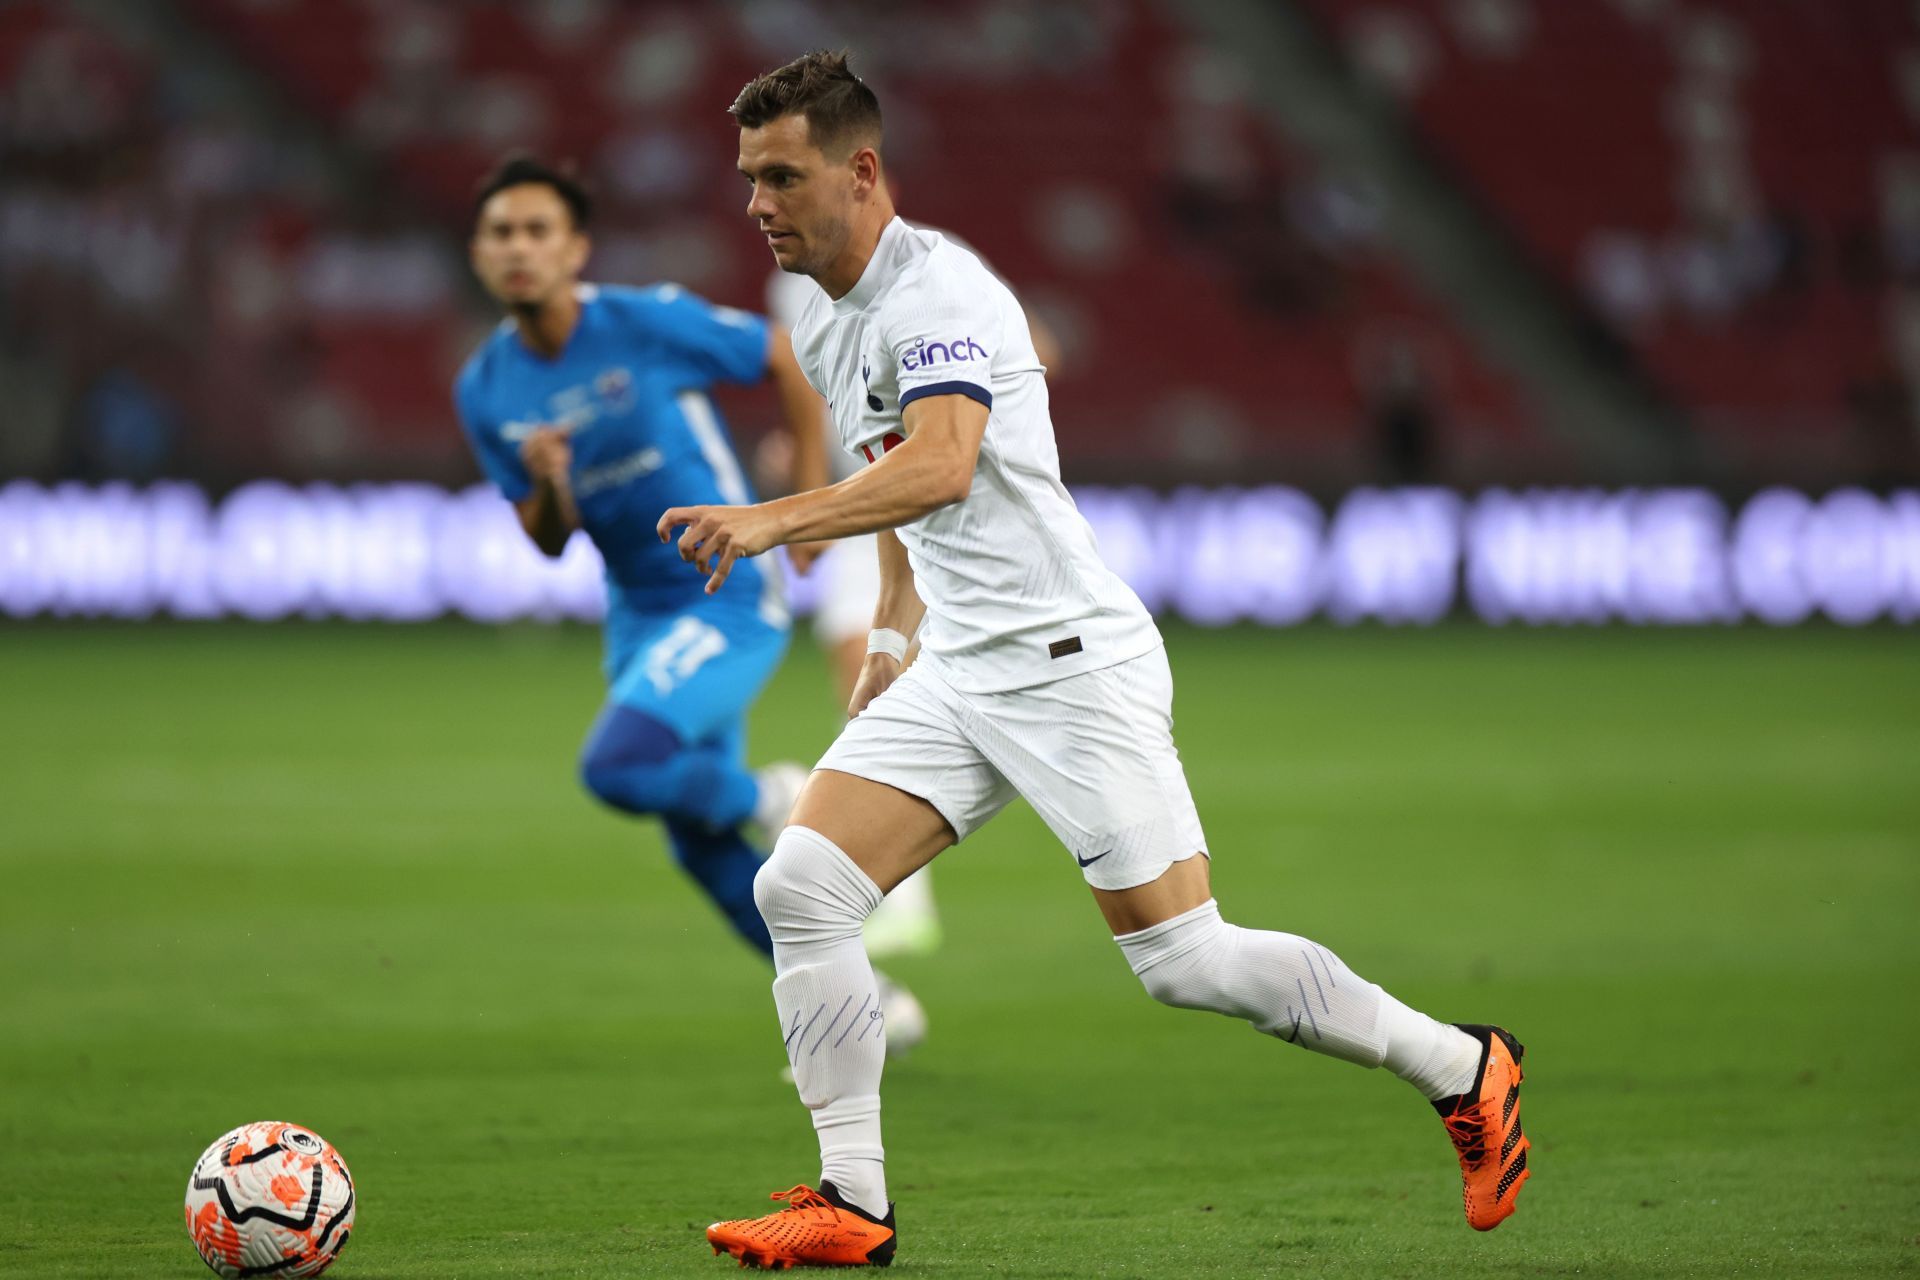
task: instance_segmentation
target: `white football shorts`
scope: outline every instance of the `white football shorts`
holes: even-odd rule
[[[809,572],[819,580],[819,593],[813,617],[814,636],[824,645],[833,646],[855,637],[864,639],[870,631],[881,584],[876,536],[868,533],[838,540],[816,561]]]
[[[934,806],[963,841],[1019,795],[1027,799],[1077,862],[1089,885],[1115,891],[1152,882],[1172,864],[1207,850],[1202,829],[1172,736],[1172,678],[1163,646],[1113,666],[1006,693],[966,694],[944,683],[925,659],[915,663],[843,730],[816,767],[863,777],[918,796]]]

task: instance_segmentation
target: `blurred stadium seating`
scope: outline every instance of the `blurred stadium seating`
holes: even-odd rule
[[[366,0],[178,0],[152,7],[179,39],[236,69],[243,92],[212,100],[120,5],[27,2],[0,11],[6,186],[0,193],[0,362],[21,385],[22,427],[0,451],[7,472],[45,477],[189,475],[222,486],[253,476],[469,478],[444,391],[460,355],[489,319],[460,262],[468,195],[477,175],[512,146],[580,159],[603,195],[595,273],[616,281],[675,278],[730,304],[756,305],[768,263],[743,218],[725,104],[749,74],[810,44],[850,42],[888,102],[892,161],[909,215],[963,231],[1064,338],[1054,400],[1069,477],[1094,480],[1287,479],[1330,491],[1364,480],[1568,481],[1580,470],[1499,364],[1414,278],[1382,233],[1378,192],[1279,139],[1248,107],[1247,75],[1180,25],[1178,7],[1137,0],[848,7],[781,0],[731,7],[583,0],[422,4]],[[1566,304],[1619,332],[1626,352],[1713,444],[1717,474],[1734,482],[1898,480],[1914,470],[1913,387],[1920,378],[1920,182],[1913,8],[1893,1],[1747,0],[1301,0],[1361,73],[1389,87],[1417,139],[1565,289]],[[734,415],[749,436],[767,415],[750,399]]]
[[[1170,462],[1200,467],[1317,454],[1359,471],[1360,367],[1376,345],[1410,341],[1446,372],[1451,397],[1481,419],[1510,421],[1504,391],[1439,315],[1417,298],[1370,242],[1364,207],[1298,177],[1232,93],[1232,75],[1143,3],[1047,6],[1043,13],[983,5],[903,9],[859,31],[889,102],[905,208],[928,221],[961,229],[1033,298],[1067,340],[1057,403],[1064,450],[1113,475]],[[597,268],[612,279],[676,278],[730,302],[753,304],[768,265],[756,239],[741,233],[730,126],[721,109],[745,79],[808,40],[800,13],[768,5],[729,25],[690,7],[514,6],[381,10],[314,0],[263,7],[243,0],[200,0],[198,7],[252,57],[282,73],[301,100],[386,157],[396,178],[450,226],[462,220],[475,175],[509,144],[590,159],[610,203]],[[992,157],[992,184],[974,163],[943,163],[943,157]],[[931,44],[945,51],[931,68],[917,55]]]
[[[460,336],[457,265],[440,234],[376,199],[355,199],[323,162],[288,146],[270,125],[230,103],[206,102],[188,74],[121,30],[56,4],[26,4],[0,12],[0,78],[7,86],[4,164],[10,176],[0,197],[3,355],[40,409],[25,415],[5,457],[9,471],[94,476],[195,475],[218,483],[258,475],[447,473],[462,462],[443,394]]]
[[[1360,65],[1400,99],[1421,138],[1488,203],[1518,242],[1585,296],[1723,452],[1831,473],[1852,464],[1884,467],[1913,448],[1909,389],[1920,369],[1913,284],[1920,265],[1919,68],[1914,59],[1915,9],[1896,0],[1732,0],[1607,0],[1603,3],[1532,4],[1521,0],[1307,0]]]

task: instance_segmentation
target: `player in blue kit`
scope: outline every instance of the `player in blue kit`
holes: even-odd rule
[[[741,592],[711,597],[653,532],[659,510],[693,492],[716,504],[753,501],[731,443],[707,393],[714,384],[772,381],[796,436],[817,439],[818,400],[800,373],[785,332],[746,312],[712,305],[672,284],[635,288],[581,284],[588,253],[589,196],[571,176],[528,158],[514,158],[486,178],[477,197],[471,252],[473,270],[509,315],[463,366],[454,389],[459,416],[483,470],[515,507],[527,535],[547,556],[560,556],[575,529],[587,532],[605,560],[608,607],[605,634],[606,702],[584,745],[579,768],[586,789],[617,810],[662,818],[677,858],[747,941],[769,956],[772,948],[751,891],[764,854],[746,835],[755,828],[769,844],[783,825],[805,771],[793,764],[751,772],[745,764],[745,711],[782,660],[790,622],[775,562],[745,564]]]

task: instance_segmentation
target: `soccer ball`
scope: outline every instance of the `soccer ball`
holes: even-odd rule
[[[346,1245],[355,1218],[355,1194],[351,1175],[336,1149],[310,1130],[283,1122],[256,1122],[232,1130],[211,1144],[195,1164],[186,1193],[185,1218],[192,1241],[207,1265],[221,1277],[310,1277],[322,1274]]]
[[[883,978],[878,982],[886,1042],[886,1051],[889,1058],[903,1057],[926,1041],[929,1029],[929,1018],[921,1002],[907,989]]]

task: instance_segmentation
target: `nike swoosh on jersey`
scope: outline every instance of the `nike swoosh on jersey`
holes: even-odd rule
[[[1074,855],[1078,864],[1083,868],[1092,864],[1109,855],[1114,850],[1110,849],[1100,854],[1087,858],[1082,858],[1077,854]]]

